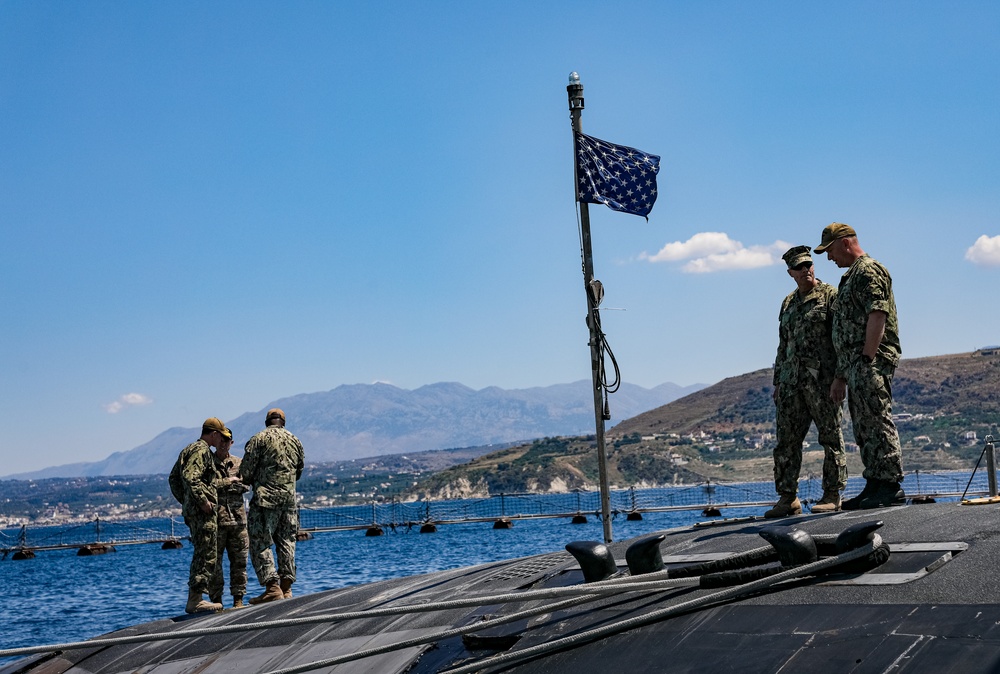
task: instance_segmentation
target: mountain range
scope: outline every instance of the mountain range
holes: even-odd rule
[[[309,393],[276,400],[260,410],[246,413],[226,423],[234,432],[237,448],[263,427],[265,411],[275,406],[285,410],[289,429],[303,441],[308,462],[316,463],[429,450],[470,447],[592,432],[594,425],[592,382],[583,380],[574,383],[513,390],[492,387],[476,390],[458,383],[437,383],[410,390],[383,383],[344,385],[325,392]],[[6,476],[7,480],[168,473],[180,450],[198,437],[200,428],[173,427],[134,449],[114,453],[101,461],[61,465],[27,473]],[[669,382],[650,389],[624,383],[612,397],[610,425],[668,403],[705,387],[701,383],[683,387]]]

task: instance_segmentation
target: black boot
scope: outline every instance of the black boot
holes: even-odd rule
[[[861,509],[861,502],[873,494],[877,487],[879,481],[876,480],[866,479],[866,484],[862,491],[857,495],[849,499],[844,500],[841,505],[841,509],[845,511]]]
[[[898,482],[878,481],[876,489],[867,497],[861,500],[859,508],[864,510],[905,504],[905,494]]]

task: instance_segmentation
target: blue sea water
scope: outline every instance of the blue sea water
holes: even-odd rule
[[[73,550],[39,551],[34,560],[0,560],[0,580],[5,590],[0,606],[0,624],[4,624],[0,649],[83,640],[135,624],[184,615],[191,550],[188,544],[180,550],[162,550],[158,544],[120,545],[115,553],[79,558]],[[592,515],[587,524],[571,524],[569,518],[515,520],[513,529],[493,529],[490,521],[439,525],[437,533],[419,534],[418,528],[398,527],[379,537],[367,537],[362,530],[318,533],[297,545],[297,596],[364,583],[563,550],[567,543],[577,540],[603,541],[603,524]],[[773,500],[773,484],[746,483],[714,486],[711,490],[691,487],[619,492],[612,501],[619,515],[613,519],[614,539],[618,541],[703,520],[700,508],[644,513],[641,521],[626,521],[629,504],[646,508],[710,502],[740,504]],[[480,516],[499,507],[506,515],[572,511],[581,502],[575,494],[526,498],[486,499],[434,503],[438,518]],[[906,492],[956,496],[969,486],[978,494],[985,492],[986,475],[981,471],[970,486],[968,472],[908,475]],[[106,523],[102,540],[125,540],[116,527],[154,528],[169,534],[170,523],[149,521],[127,525]],[[55,530],[34,532],[32,545],[79,541],[79,533]],[[726,518],[763,514],[764,509],[760,506],[725,508]],[[814,499],[821,491],[818,479],[800,481],[800,496]],[[303,527],[324,526],[322,512],[303,512]],[[364,521],[375,508],[360,507],[349,519]],[[863,480],[850,478],[847,493],[858,493]],[[16,539],[17,531],[0,532],[7,546]],[[249,595],[260,593],[251,568]],[[182,525],[177,534],[187,534]]]
[[[163,550],[156,544],[119,546],[116,552],[90,557],[77,557],[74,551],[40,551],[34,560],[0,560],[0,578],[6,591],[0,605],[0,624],[4,625],[0,648],[11,648],[82,640],[139,623],[182,615],[187,595],[186,584],[192,548],[187,544],[180,550]],[[514,521],[514,528],[494,530],[489,522],[439,526],[437,533],[421,534],[416,529],[391,531],[380,537],[366,537],[362,531],[320,533],[296,546],[298,577],[294,590],[297,596],[362,583],[561,550],[573,540],[603,540],[602,523],[591,517],[587,524],[572,524],[565,518]],[[698,521],[702,517],[698,511],[647,513],[642,521],[627,522],[624,517],[614,519],[614,539],[620,540]],[[251,567],[249,594],[260,593]],[[740,511],[729,510],[726,517],[740,516]]]

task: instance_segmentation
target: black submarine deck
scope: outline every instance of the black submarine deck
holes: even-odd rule
[[[488,658],[513,653],[712,594],[714,590],[695,587],[605,597],[576,607],[548,610],[554,599],[285,626],[280,621],[410,604],[424,604],[468,597],[585,584],[578,562],[565,551],[323,592],[244,609],[137,625],[105,637],[118,637],[268,623],[265,629],[71,650],[29,656],[0,668],[0,674],[125,674],[239,673],[274,672],[443,631],[533,607],[538,614],[467,637],[455,636],[310,671],[343,673],[441,672],[465,666],[483,666],[481,670],[541,673],[630,671],[641,672],[996,672],[1000,671],[1000,506],[938,503],[770,520],[725,521],[664,531],[659,550],[665,565],[671,569],[741,553],[765,545],[761,530],[800,530],[816,537],[836,535],[853,525],[878,520],[885,524],[877,532],[892,550],[888,562],[868,572],[794,579],[738,599],[717,602],[619,633],[515,662],[484,666]],[[629,540],[607,546],[622,569]]]

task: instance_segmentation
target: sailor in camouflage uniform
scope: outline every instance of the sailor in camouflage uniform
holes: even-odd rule
[[[233,441],[231,431],[227,428],[228,435],[220,444],[213,456],[218,476],[215,484],[218,500],[217,565],[209,586],[209,594],[212,602],[221,603],[224,587],[223,566],[224,555],[228,557],[229,564],[230,591],[233,598],[233,608],[240,608],[246,605],[243,601],[247,586],[247,567],[249,547],[246,512],[243,496],[250,488],[243,483],[239,475],[240,458],[229,453]]]
[[[214,485],[217,475],[210,447],[218,447],[224,439],[227,429],[220,419],[212,417],[205,420],[200,438],[183,449],[179,455],[180,474],[184,490],[184,499],[182,513],[190,532],[193,554],[189,575],[189,594],[185,612],[190,613],[222,610],[222,605],[204,600],[203,595],[208,592],[209,584],[217,564],[217,520],[216,509],[217,497]]]
[[[905,503],[905,495],[900,484],[903,478],[899,437],[892,418],[891,380],[901,355],[896,311],[891,278],[885,267],[870,257],[860,248],[854,228],[842,223],[832,223],[823,230],[821,244],[815,252],[823,252],[840,267],[847,269],[840,282],[834,309],[833,339],[837,354],[837,373],[830,390],[830,398],[837,403],[847,397],[855,438],[860,449],[866,485],[861,493],[843,503],[844,510],[867,509]]]
[[[802,444],[811,424],[816,424],[820,444],[824,447],[823,496],[812,508],[813,512],[832,512],[840,509],[840,491],[846,487],[847,474],[845,448],[841,429],[842,405],[832,401],[828,394],[835,373],[836,357],[831,336],[833,305],[837,290],[816,278],[809,246],[795,246],[783,255],[789,276],[796,282],[797,288],[783,300],[779,316],[779,343],[774,367],[773,396],[776,406],[777,445],[774,450],[774,478],[779,500],[765,515],[766,519],[802,513],[797,491],[802,458]]]
[[[250,600],[251,605],[291,597],[291,586],[296,579],[295,548],[298,525],[295,492],[296,481],[300,478],[304,467],[304,450],[298,438],[284,428],[285,416],[282,410],[275,408],[268,411],[265,421],[266,428],[248,441],[240,470],[243,482],[253,487],[248,520],[251,560],[259,582],[266,589],[261,595]],[[274,563],[271,548],[272,540],[276,549],[277,569]]]

